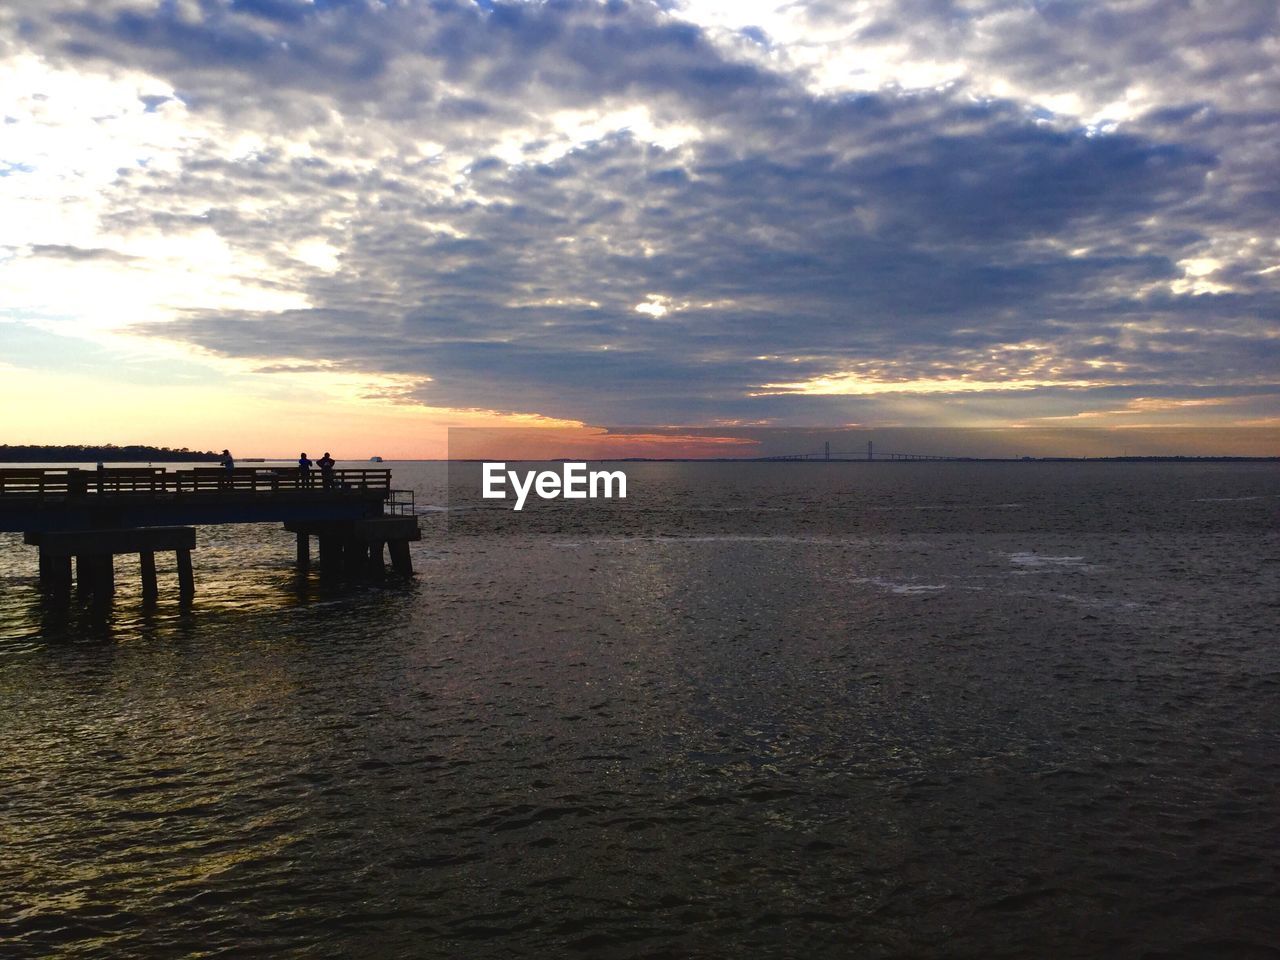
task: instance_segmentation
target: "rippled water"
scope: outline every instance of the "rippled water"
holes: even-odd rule
[[[1275,465],[961,464],[630,464],[627,502],[540,506],[519,515],[447,489],[441,465],[392,464],[398,485],[416,485],[424,530],[413,583],[337,587],[291,570],[292,537],[271,526],[201,528],[195,608],[183,612],[163,579],[160,606],[144,614],[130,563],[118,562],[119,592],[108,617],[42,608],[34,587],[35,557],[14,535],[0,535],[0,713],[7,757],[0,771],[0,956],[877,957],[1274,957],[1280,938],[1280,851],[1275,838],[1280,795],[1280,483]]]

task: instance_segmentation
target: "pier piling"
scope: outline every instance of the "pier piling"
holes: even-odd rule
[[[97,591],[104,598],[115,594],[114,556],[109,553],[98,555],[92,558],[96,567]]]
[[[383,516],[361,519],[324,522],[286,522],[284,528],[299,535],[316,535],[319,541],[321,570],[350,577],[380,576],[385,573],[384,555],[389,552],[393,571],[400,576],[412,576],[412,566],[408,545],[422,536],[415,516]]]
[[[177,554],[177,565],[179,584],[179,600],[185,602],[190,602],[194,597],[195,589],[191,553],[190,549],[178,549]]]
[[[405,577],[412,576],[412,564],[407,540],[388,541],[388,547],[394,572],[398,575]]]
[[[82,553],[75,556],[77,593],[84,596],[106,597],[114,592],[114,566],[109,556],[104,564],[102,555],[94,553]]]
[[[158,597],[155,557],[156,551],[173,551],[177,554],[181,597],[189,600],[194,594],[194,578],[191,562],[191,551],[195,546],[195,529],[191,527],[151,527],[139,528],[30,532],[24,535],[25,542],[38,546],[40,553],[41,584],[45,591],[59,597],[69,597],[72,585],[72,561],[74,557],[76,593],[100,604],[115,593],[114,556],[122,554],[138,554],[143,601],[149,603]]]
[[[158,599],[158,586],[154,551],[141,551],[139,555],[143,602],[148,604],[153,603]]]
[[[40,586],[44,592],[58,598],[67,598],[70,594],[73,581],[72,570],[72,559],[70,555],[55,555],[41,546],[40,551]]]

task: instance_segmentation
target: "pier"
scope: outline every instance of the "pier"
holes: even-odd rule
[[[386,574],[385,555],[389,555],[393,573],[404,578],[413,575],[408,543],[421,538],[411,491],[392,489],[389,469],[335,469],[328,474],[289,467],[254,466],[230,470],[220,467],[168,470],[164,468],[0,468],[0,532],[22,532],[25,543],[39,549],[40,588],[54,600],[67,601],[74,594],[102,602],[115,590],[115,557],[136,554],[144,604],[157,600],[156,554],[174,554],[181,602],[191,602],[196,591],[192,558],[198,525],[237,523],[280,523],[296,536],[298,570],[311,568],[311,538],[317,539],[320,572],[347,577],[380,576]]]

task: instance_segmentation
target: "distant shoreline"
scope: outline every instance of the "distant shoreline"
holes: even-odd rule
[[[148,461],[153,462],[216,462],[221,455],[215,452],[140,445],[0,445],[0,463],[36,463],[48,461],[65,463],[96,462],[110,463]]]
[[[605,458],[577,457],[538,458],[506,458],[509,462],[534,463],[590,462],[643,463],[769,463],[773,464],[870,463],[1009,463],[1280,463],[1280,456],[1206,456],[1160,455],[1152,456],[1049,457],[989,457],[945,456],[904,459],[877,457],[870,461],[863,457],[821,458],[762,457],[740,458],[661,458],[639,457]],[[217,462],[220,455],[212,453],[175,451],[123,453],[121,448],[110,451],[69,454],[62,452],[63,448],[44,448],[47,452],[17,456],[0,447],[0,464],[38,466],[50,463],[66,464],[127,463],[145,462],[168,463]],[[474,463],[493,462],[479,458],[387,458],[384,463]],[[295,463],[291,457],[237,457],[237,464],[262,464],[270,466]],[[339,462],[354,463],[369,462],[364,458],[338,458]],[[39,448],[20,448],[27,451]]]
[[[948,456],[905,458],[877,457],[871,460],[861,457],[848,457],[825,459],[821,457],[801,458],[784,457],[718,458],[658,458],[636,457],[600,458],[509,458],[510,462],[529,463],[594,462],[639,463],[760,463],[783,464],[858,463],[1070,463],[1280,463],[1280,456],[1255,457],[1251,456],[1200,456],[1162,455],[1158,456],[1059,457],[984,457]],[[481,463],[494,461],[479,458],[442,459],[419,459],[387,460],[388,463]]]

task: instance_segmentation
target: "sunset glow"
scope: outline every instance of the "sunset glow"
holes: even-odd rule
[[[276,454],[308,441],[354,456],[443,456],[451,425],[545,424],[590,430],[617,423],[950,426],[1080,422],[1121,428],[1139,413],[1174,410],[1185,425],[1273,425],[1276,416],[1280,237],[1269,183],[1280,67],[1254,40],[1267,34],[1263,6],[1213,10],[1217,41],[1196,32],[1197,13],[1109,31],[1097,11],[972,3],[898,20],[888,0],[834,6],[757,2],[350,4],[58,0],[5,6],[0,51],[0,353],[6,409],[37,392],[50,399],[30,416],[5,418],[10,442],[151,442]]]

